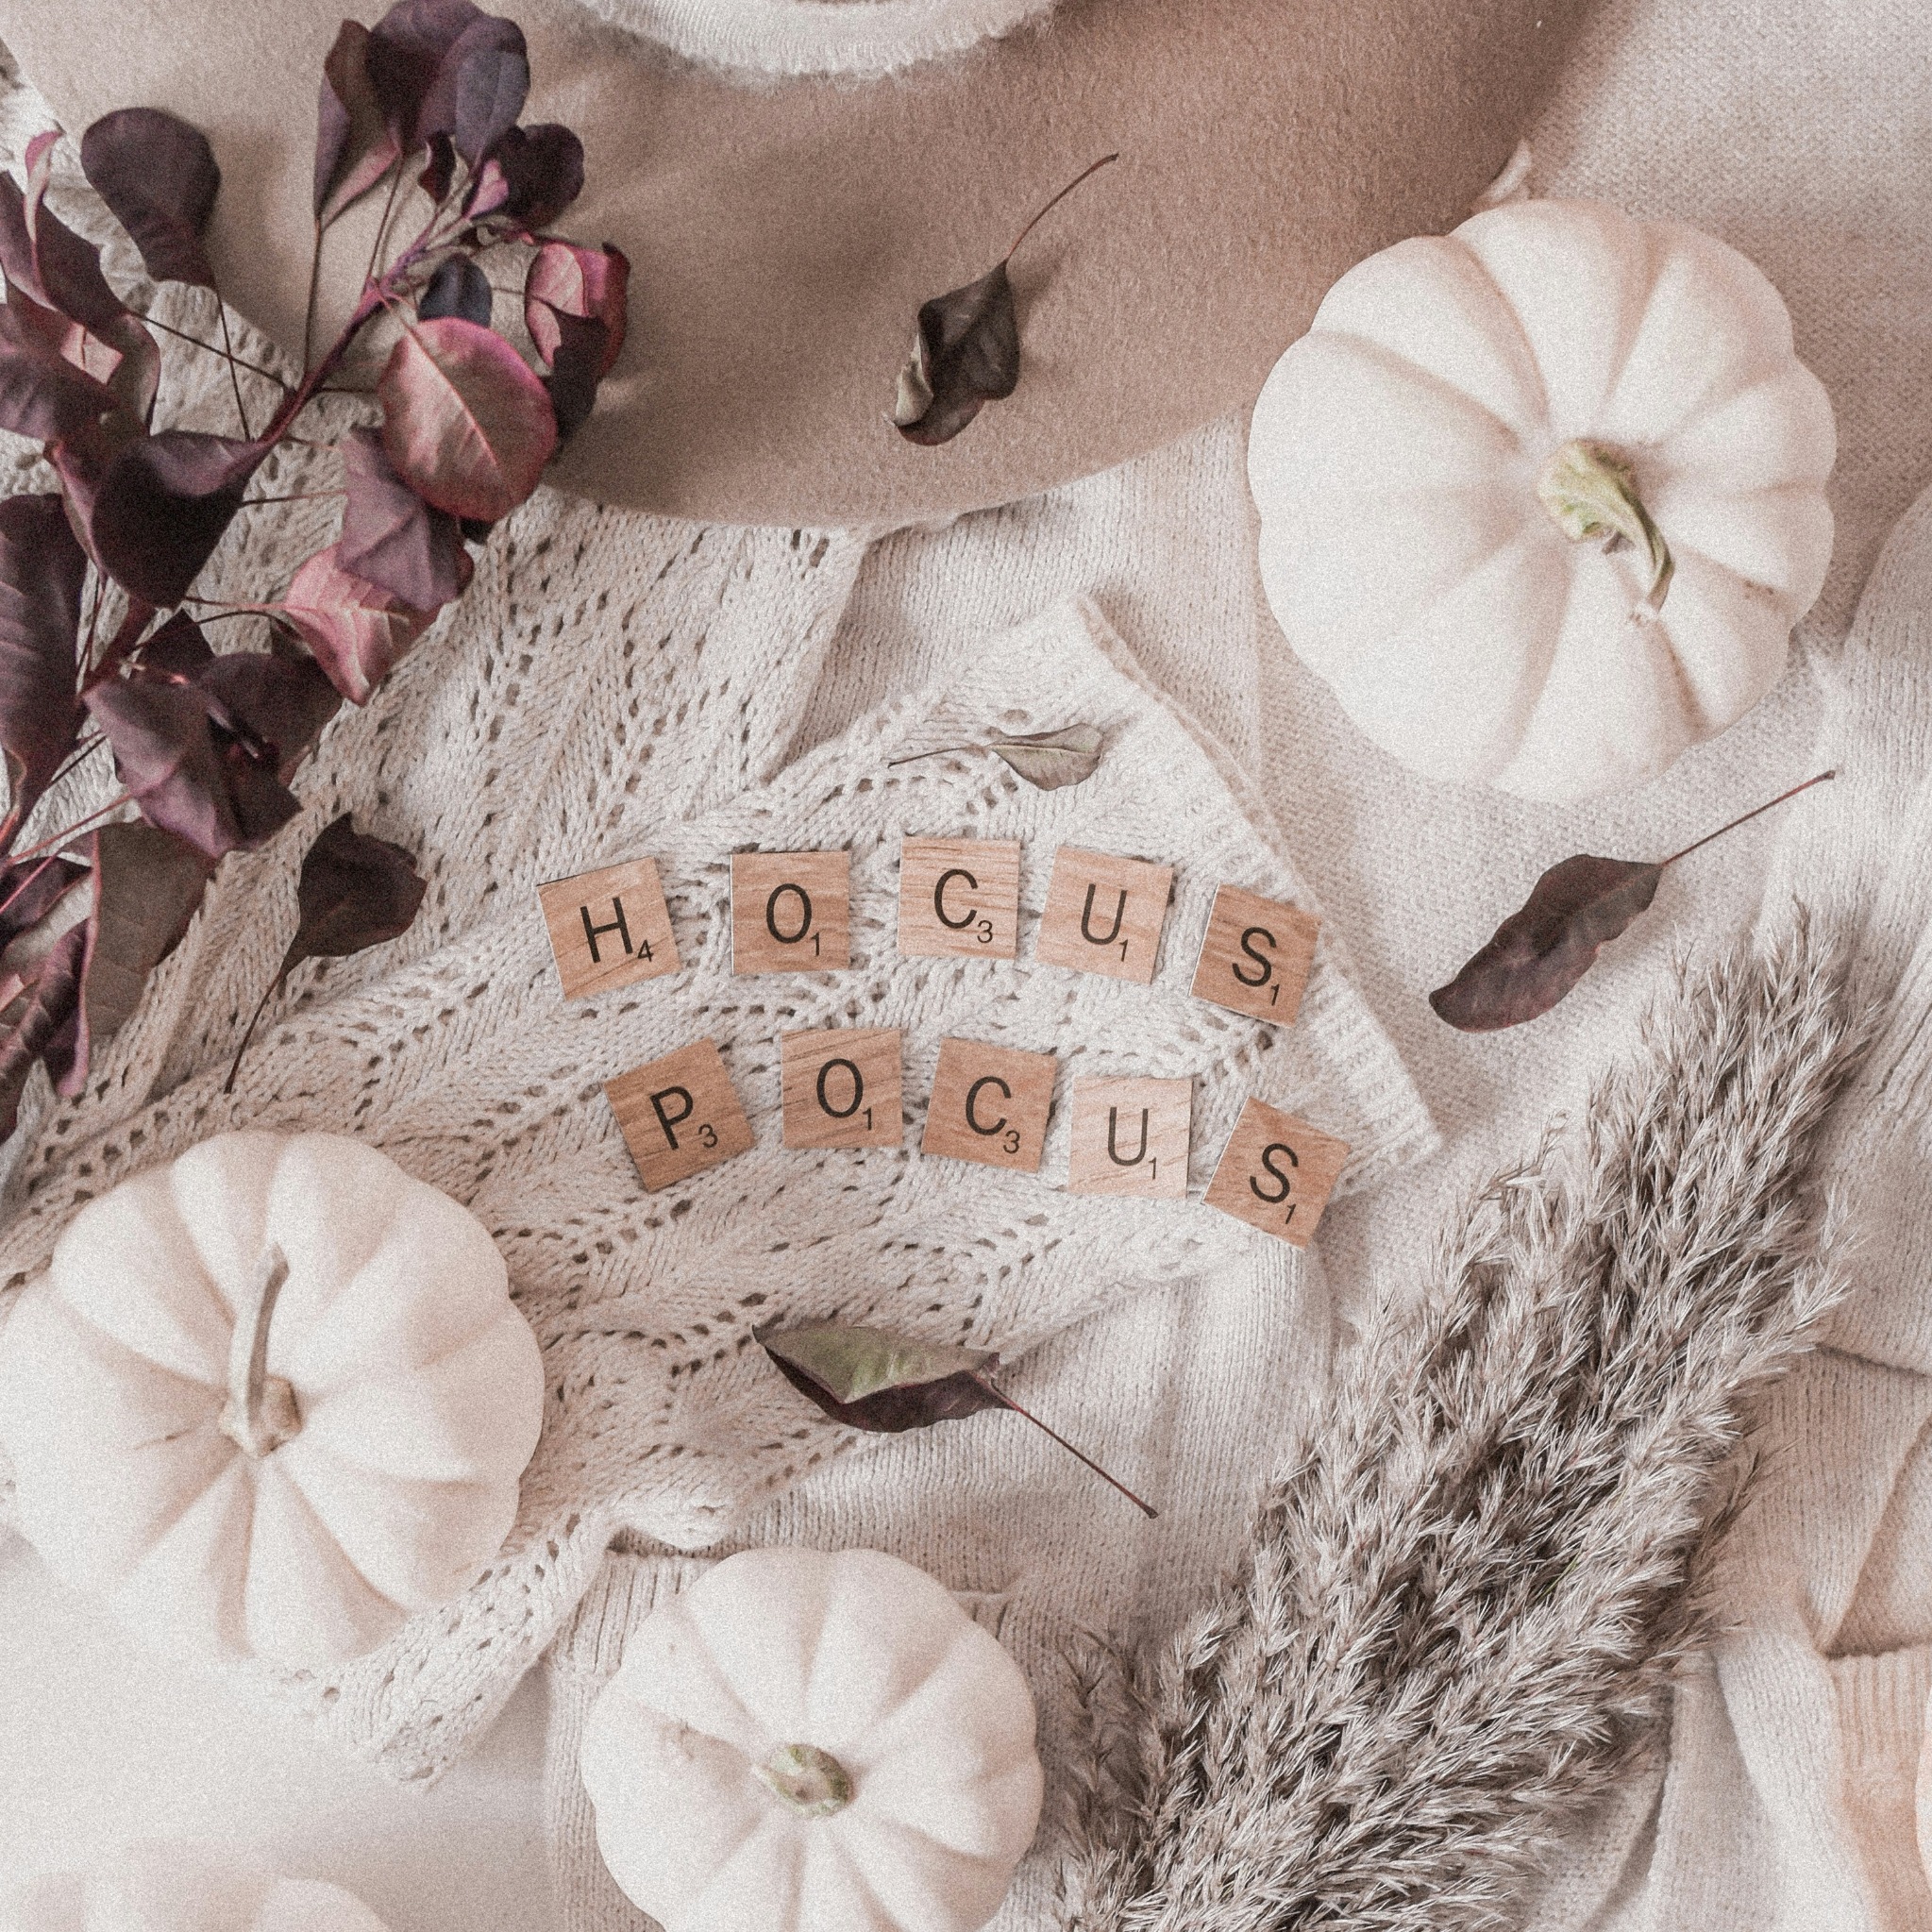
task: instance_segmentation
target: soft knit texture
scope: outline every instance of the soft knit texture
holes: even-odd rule
[[[582,4],[616,26],[660,42],[684,58],[720,68],[770,76],[822,75],[878,76],[962,52],[984,39],[1000,37],[1047,11],[1054,0],[582,0]]]

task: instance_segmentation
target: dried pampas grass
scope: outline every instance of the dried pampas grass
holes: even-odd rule
[[[1448,1241],[1422,1296],[1380,1316],[1345,1364],[1302,1456],[1266,1490],[1244,1572],[1157,1657],[1083,1672],[1088,1750],[1063,1877],[1063,1925],[1080,1932],[1263,1932],[1329,1925],[1353,1932],[1465,1932],[1509,1924],[1523,1883],[1564,1823],[1604,1793],[1647,1740],[1676,1662],[1708,1633],[1703,1585],[1713,1547],[1740,1493],[1750,1395],[1802,1350],[1833,1292],[1805,1181],[1821,1125],[1856,1054],[1837,963],[1801,923],[1770,949],[1740,952],[1682,984],[1647,1025],[1640,1053],[1595,1095],[1580,1133],[1486,1189]]]

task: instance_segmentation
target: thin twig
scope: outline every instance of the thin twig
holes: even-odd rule
[[[244,498],[237,508],[245,509],[259,506],[312,500],[324,500],[344,497],[346,494],[345,489],[328,489]]]
[[[1671,865],[1716,839],[1818,784],[1833,780],[1837,775],[1835,770],[1828,770],[1813,777],[1744,814],[1692,843],[1660,863],[1660,869]]]
[[[305,308],[304,333],[302,346],[302,369],[306,373],[310,365],[319,294],[319,278],[324,235],[323,224],[318,216],[315,222],[310,274]]]
[[[124,792],[94,812],[15,856],[12,862],[17,865],[53,849],[113,812],[133,801],[133,794]]]
[[[142,318],[149,326],[160,329],[207,353],[221,357],[275,383],[285,393],[291,392],[293,386],[273,369],[210,343],[205,341],[190,332],[148,315]]]
[[[222,300],[218,291],[210,291],[214,294],[223,340],[223,352],[227,360],[244,441],[253,440],[245,406],[239,384],[239,375],[231,340],[226,305]]]
[[[1102,168],[1118,160],[1118,152],[1103,156],[1092,163],[1050,198],[1026,224],[1016,237],[1004,259],[1008,260],[1041,220],[1080,186]]]
[[[972,1377],[1015,1413],[1040,1430],[1137,1507],[1151,1520],[1158,1517],[1158,1511],[1123,1485],[1104,1469],[1047,1424],[1025,1409],[983,1374],[974,1373]]]

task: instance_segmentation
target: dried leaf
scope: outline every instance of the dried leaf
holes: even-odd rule
[[[1581,980],[1604,946],[1651,905],[1662,875],[1661,865],[1577,854],[1543,872],[1522,908],[1509,916],[1451,983],[1428,995],[1433,1009],[1449,1024],[1468,1033],[1497,1030],[1531,1020],[1553,1007]]]
[[[1744,814],[1660,862],[1637,862],[1580,854],[1561,861],[1542,873],[1523,906],[1502,922],[1489,941],[1466,963],[1452,982],[1428,995],[1432,1007],[1445,1022],[1466,1033],[1500,1030],[1536,1018],[1560,1001],[1585,975],[1602,949],[1651,905],[1664,870],[1696,850],[1837,774],[1827,770]]]
[[[335,545],[309,559],[297,572],[280,604],[266,608],[286,618],[311,649],[335,689],[356,705],[366,703],[375,687],[428,626],[435,613],[404,606],[391,592],[344,568]]]
[[[79,158],[86,176],[134,242],[150,275],[158,281],[171,280],[213,289],[216,282],[202,240],[219,191],[221,174],[207,138],[189,123],[156,108],[131,108],[113,111],[93,123],[83,135]]]
[[[176,604],[184,598],[239,509],[248,480],[268,453],[269,444],[172,428],[130,443],[110,462],[93,504],[90,526],[95,554],[108,573],[133,595],[160,608]]]
[[[1018,326],[1005,260],[975,280],[924,303],[918,311],[914,348],[900,375],[892,419],[905,440],[930,447],[951,441],[971,422],[987,401],[1005,399],[1016,390],[1020,370]]]
[[[51,1050],[63,1070],[72,1066],[71,1037],[77,1030],[81,964],[85,953],[87,932],[83,925],[66,931],[21,994],[8,1003],[9,1028],[0,1045],[0,1141],[11,1135],[18,1122],[19,1104],[35,1064]]]
[[[0,428],[44,444],[83,436],[118,405],[112,391],[63,357],[28,320],[28,300],[16,290],[0,311]]]
[[[474,570],[457,519],[426,504],[394,471],[379,436],[370,429],[356,429],[343,443],[347,493],[341,536],[336,548],[339,567],[392,594],[402,604],[415,611],[431,612],[462,595]]]
[[[298,885],[298,925],[280,966],[243,1034],[226,1086],[231,1092],[239,1066],[263,1011],[295,967],[311,958],[348,956],[403,934],[413,921],[428,887],[409,852],[394,843],[355,831],[350,814],[331,822],[314,840],[303,860]]]
[[[456,254],[439,265],[417,306],[418,318],[425,321],[454,314],[483,328],[490,324],[494,293],[488,277],[470,257]]]
[[[25,193],[8,176],[0,173],[0,260],[10,285],[89,329],[103,329],[126,311],[101,272],[99,248],[77,235],[42,204],[50,163],[52,142],[38,144]]]
[[[454,316],[409,326],[397,339],[378,383],[384,445],[398,476],[430,504],[460,517],[498,520],[529,496],[557,445],[557,422],[544,386],[508,343],[489,329]]]
[[[1104,744],[1103,734],[1092,724],[1077,724],[1056,731],[994,739],[988,747],[1022,778],[1043,791],[1082,783],[1097,771]]]
[[[469,0],[398,0],[371,29],[365,49],[365,70],[391,135],[404,153],[422,146],[431,129],[424,125],[424,113],[446,60],[467,29],[484,17]]]
[[[280,779],[280,757],[224,728],[207,691],[198,684],[139,676],[107,680],[89,691],[84,702],[110,746],[119,776],[149,823],[174,834],[212,863],[233,849],[257,848],[298,813],[298,802]]]
[[[1014,253],[1045,215],[1095,173],[1118,158],[1111,153],[1096,161],[1050,198],[1027,223],[1002,259],[978,278],[922,304],[917,314],[913,349],[899,375],[891,419],[906,441],[929,446],[950,442],[976,417],[984,403],[1012,395],[1021,374],[1018,328],[1008,267]]]
[[[1064,1438],[1003,1393],[987,1379],[999,1362],[998,1353],[908,1338],[879,1329],[830,1320],[759,1332],[756,1336],[781,1372],[828,1417],[843,1425],[871,1432],[897,1433],[994,1409],[1008,1409],[1039,1429],[1151,1518],[1157,1512]]]
[[[87,558],[69,525],[59,495],[18,495],[0,500],[0,738],[14,782],[7,822],[8,832],[15,831],[75,745],[81,714],[76,692],[79,627]]]
[[[69,908],[64,916],[58,916],[56,930],[42,945],[30,936],[52,916],[76,883],[92,879],[89,866],[61,855],[49,854],[37,858],[9,862],[0,867],[0,970],[12,975],[36,963],[67,927],[87,916],[88,904]],[[25,941],[27,950],[18,950]]]
[[[317,225],[327,225],[380,180],[399,158],[400,147],[386,125],[382,105],[368,76],[366,58],[370,31],[359,22],[344,20],[324,63],[324,79],[319,92],[312,202]]]
[[[554,123],[507,129],[490,152],[473,186],[465,212],[476,222],[496,214],[524,232],[544,228],[558,218],[582,193],[585,160],[580,141],[571,129]]]
[[[442,59],[418,115],[418,140],[445,133],[472,172],[515,123],[529,92],[529,76],[527,46],[520,27],[506,18],[479,14],[465,25]]]
[[[978,1376],[998,1367],[998,1353],[908,1339],[880,1329],[820,1321],[760,1336],[761,1342],[782,1373],[836,1422],[862,1430],[894,1433],[1010,1404]]]
[[[560,444],[571,437],[594,411],[609,335],[600,319],[558,315],[553,318],[559,336],[548,375],[543,379],[557,423]]]
[[[606,331],[596,374],[600,378],[614,363],[623,347],[627,331],[630,262],[622,251],[608,244],[597,249],[563,242],[548,242],[539,248],[527,270],[525,289],[525,322],[544,363],[552,364],[563,337],[563,317],[599,320]]]

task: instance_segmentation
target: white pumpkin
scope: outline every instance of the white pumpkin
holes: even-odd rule
[[[1646,780],[1743,714],[1781,675],[1791,629],[1823,586],[1833,533],[1823,485],[1835,459],[1835,422],[1823,386],[1795,358],[1787,309],[1764,275],[1729,245],[1679,224],[1638,221],[1593,202],[1524,200],[1476,215],[1449,235],[1402,242],[1344,274],[1268,378],[1253,414],[1249,457],[1266,594],[1288,641],[1373,742],[1424,775],[1562,802]]]
[[[156,1843],[132,1846],[95,1870],[46,1875],[0,1896],[0,1932],[386,1932],[385,1924],[349,1891],[328,1882],[277,1877],[258,1863],[207,1847]]]
[[[90,1202],[62,1233],[46,1273],[26,1290],[0,1336],[0,1443],[13,1463],[23,1531],[58,1576],[102,1596],[134,1631],[160,1649],[195,1654],[252,1654],[283,1666],[315,1666],[373,1649],[411,1612],[454,1595],[496,1554],[515,1517],[520,1477],[540,1435],[544,1379],[534,1336],[507,1294],[507,1268],[485,1228],[464,1209],[378,1151],[341,1136],[245,1132],[218,1136]]]
[[[629,1638],[624,1663],[591,1711],[580,1755],[603,1858],[622,1890],[669,1932],[973,1932],[996,1911],[1036,1829],[1043,1790],[1033,1700],[1017,1666],[932,1577],[880,1552],[771,1549],[732,1555],[647,1618]]]

